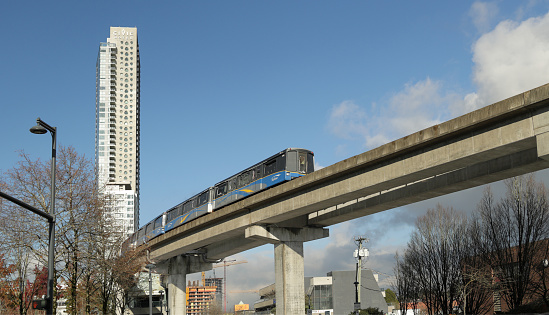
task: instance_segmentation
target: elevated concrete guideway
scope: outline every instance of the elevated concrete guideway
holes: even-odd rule
[[[432,127],[420,131],[359,155],[347,159],[303,177],[254,195],[168,232],[150,242],[151,258],[157,261],[164,261],[192,251],[203,253],[207,259],[218,259],[268,243],[286,244],[302,255],[302,242],[328,236],[327,226],[412,203],[549,167],[549,85],[545,85]],[[295,248],[295,241],[301,244]]]

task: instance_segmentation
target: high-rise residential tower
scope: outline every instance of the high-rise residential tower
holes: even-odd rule
[[[140,142],[140,61],[137,31],[136,27],[110,27],[110,36],[107,41],[100,43],[96,67],[96,120],[95,155],[97,172],[100,190],[111,197],[114,201],[109,209],[121,230],[127,234],[135,232],[139,224],[139,186]]]

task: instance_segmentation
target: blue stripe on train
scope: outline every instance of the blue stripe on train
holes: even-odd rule
[[[196,208],[192,210],[187,213],[181,215],[172,220],[165,225],[164,230],[166,232],[191,220],[195,218],[203,215],[207,213],[208,205],[209,204],[206,204],[198,208]]]
[[[251,183],[246,186],[239,189],[231,192],[221,197],[214,200],[214,208],[218,208],[226,205],[225,201],[232,197],[236,197],[234,201],[239,199],[250,195],[270,187],[295,178],[303,176],[304,174],[295,173],[295,172],[280,171],[257,180]],[[255,186],[260,186],[256,190],[250,189]]]

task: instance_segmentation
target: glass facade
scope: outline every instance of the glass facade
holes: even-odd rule
[[[312,309],[316,310],[327,309],[333,309],[332,292],[332,285],[314,285],[311,295],[311,303]]]

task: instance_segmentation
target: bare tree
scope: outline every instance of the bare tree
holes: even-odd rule
[[[413,232],[404,255],[403,261],[398,264],[397,274],[401,274],[408,283],[402,283],[397,290],[405,292],[415,291],[426,306],[428,314],[452,314],[454,303],[461,297],[462,271],[461,262],[465,254],[465,244],[464,239],[467,229],[467,220],[465,216],[456,212],[451,208],[445,208],[439,205],[435,210],[429,210],[426,215],[418,219],[416,223],[417,230]]]
[[[502,287],[500,293],[510,310],[517,308],[527,301],[526,297],[532,283],[533,266],[540,264],[535,260],[541,257],[540,253],[545,249],[542,240],[548,236],[549,228],[549,207],[546,190],[543,184],[537,183],[532,175],[513,178],[506,181],[507,193],[499,202],[495,202],[494,198],[490,190],[487,190],[478,208],[479,217],[485,243],[490,252],[490,258],[485,262],[491,264],[496,281],[500,281]]]
[[[490,250],[486,248],[483,242],[482,232],[477,220],[474,219],[469,221],[466,234],[463,240],[465,242],[464,251],[461,263],[462,276],[462,280],[460,288],[462,297],[460,306],[465,314],[483,314],[488,313],[493,310],[493,293],[498,290],[498,286],[493,280],[492,268],[486,263],[486,259],[489,255]]]
[[[416,309],[417,303],[419,299],[419,289],[417,285],[418,281],[414,277],[414,273],[411,265],[407,264],[406,251],[403,258],[401,258],[397,251],[395,257],[396,263],[394,269],[394,273],[396,278],[396,282],[394,285],[397,295],[399,303],[399,308],[402,314],[405,314],[407,312],[409,305],[414,310]]]

